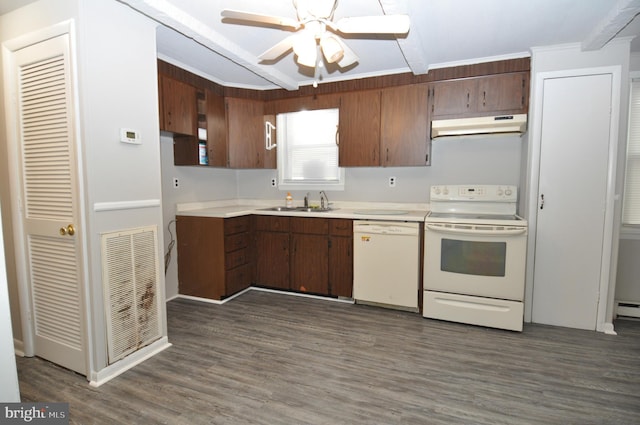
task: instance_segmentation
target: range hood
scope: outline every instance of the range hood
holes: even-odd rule
[[[527,114],[517,114],[515,115],[506,115],[468,118],[436,120],[432,121],[431,135],[432,139],[448,136],[458,136],[484,134],[511,133],[525,133],[527,124]]]

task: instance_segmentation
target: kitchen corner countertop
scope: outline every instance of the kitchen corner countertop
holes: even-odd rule
[[[331,211],[284,211],[264,210],[272,207],[283,206],[283,201],[263,200],[224,200],[220,201],[213,201],[183,204],[177,204],[176,215],[221,218],[229,218],[252,214],[259,215],[329,218],[343,218],[347,219],[422,222],[428,212],[428,205],[424,204],[368,202],[337,202],[331,203]],[[294,207],[302,205],[294,202]]]

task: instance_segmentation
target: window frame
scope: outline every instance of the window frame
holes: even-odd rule
[[[626,239],[640,239],[640,223],[632,223],[626,222],[625,213],[627,205],[627,193],[629,181],[629,169],[630,155],[629,151],[632,125],[634,125],[634,117],[635,115],[637,121],[635,125],[640,127],[640,106],[637,107],[634,115],[633,104],[634,99],[633,88],[635,82],[637,92],[635,97],[638,97],[640,103],[640,71],[635,71],[629,73],[629,104],[627,130],[627,135],[625,157],[624,184],[622,189],[623,193],[623,199],[621,215],[621,234]],[[637,154],[635,160],[640,163],[640,154]],[[640,144],[640,133],[635,143]],[[640,204],[636,207],[640,210]],[[640,173],[640,164],[638,169]],[[635,183],[640,185],[640,182]]]
[[[277,145],[278,143],[277,156],[277,165],[278,187],[279,191],[306,190],[310,190],[343,191],[345,184],[345,168],[339,166],[339,150],[338,148],[336,161],[337,167],[338,180],[334,181],[303,180],[299,181],[286,180],[285,178],[287,156],[285,152],[286,138],[283,133],[286,126],[282,126],[282,121],[288,113],[277,114],[276,119]],[[319,109],[315,110],[307,110],[291,112],[292,113],[321,111],[326,109]],[[326,108],[329,110],[336,110],[339,117],[339,108]]]

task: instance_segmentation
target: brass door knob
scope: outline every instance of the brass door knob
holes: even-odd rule
[[[60,235],[64,236],[65,235],[73,236],[75,233],[75,229],[73,225],[71,224],[70,224],[65,228],[66,227],[61,227],[59,230]]]

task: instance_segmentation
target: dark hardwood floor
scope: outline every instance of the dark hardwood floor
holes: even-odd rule
[[[169,340],[174,346],[98,388],[91,388],[84,377],[37,358],[17,358],[22,401],[70,402],[71,423],[97,424],[397,424],[640,424],[640,321],[617,320],[618,336],[549,326],[525,324],[524,332],[519,333],[424,319],[419,314],[256,291],[251,291],[221,306],[176,299],[168,303]]]

